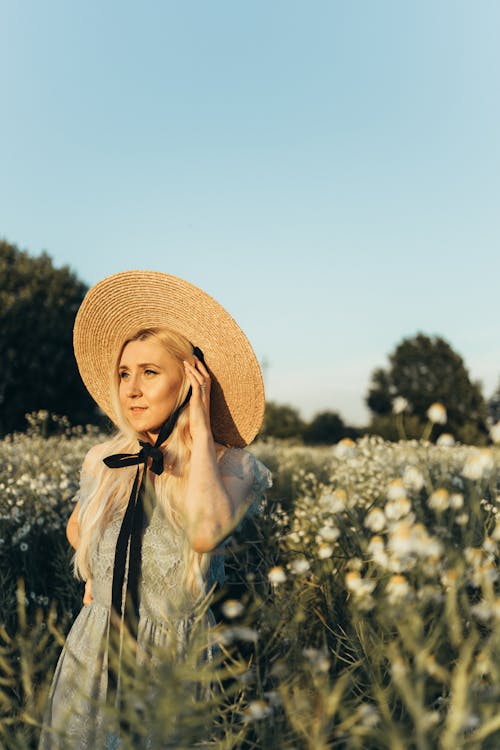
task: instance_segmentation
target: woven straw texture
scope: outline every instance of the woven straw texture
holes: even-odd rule
[[[197,287],[181,279],[164,273],[149,271],[126,271],[103,279],[89,290],[77,314],[74,329],[74,350],[81,376],[91,396],[109,417],[116,423],[110,397],[110,379],[121,346],[130,334],[142,327],[164,326],[182,333],[191,343],[201,348],[211,375],[211,422],[214,439],[222,444],[241,447],[250,443],[260,429],[264,413],[264,389],[260,367],[249,341],[236,322],[218,302]]]

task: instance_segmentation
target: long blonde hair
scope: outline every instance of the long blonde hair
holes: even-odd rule
[[[121,452],[134,452],[138,451],[137,440],[148,440],[145,434],[136,432],[127,421],[122,411],[118,393],[119,382],[118,367],[124,347],[132,341],[144,341],[152,339],[162,345],[167,352],[177,360],[183,379],[174,409],[180,405],[187,395],[189,384],[184,373],[183,360],[192,361],[193,347],[183,335],[166,328],[153,327],[140,329],[127,338],[120,349],[111,378],[111,390],[113,407],[119,431],[112,439],[95,447],[89,452],[82,471],[81,501],[78,519],[80,539],[74,558],[75,574],[85,580],[91,576],[90,558],[107,524],[122,514],[128,500],[136,470],[135,466],[117,470],[109,469],[101,460],[109,454]],[[162,446],[164,457],[164,472],[155,478],[154,492],[167,522],[175,533],[183,535],[183,560],[184,564],[183,585],[186,592],[196,596],[203,593],[203,577],[208,567],[210,556],[194,552],[182,530],[182,515],[181,510],[185,495],[191,456],[191,437],[189,429],[189,415],[187,407],[181,412],[176,425],[166,445]],[[151,489],[151,483],[147,479],[147,489]]]

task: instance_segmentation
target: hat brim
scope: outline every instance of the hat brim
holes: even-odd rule
[[[90,289],[83,301],[76,317],[74,328],[74,351],[81,377],[91,396],[116,425],[118,419],[113,410],[110,389],[111,376],[121,345],[134,330],[150,327],[166,327],[181,333],[193,344],[201,348],[212,378],[211,395],[211,426],[215,441],[226,445],[242,447],[252,441],[261,427],[264,413],[264,390],[261,369],[250,343],[237,323],[219,303],[199,288],[177,277],[155,271],[126,271],[103,279]]]

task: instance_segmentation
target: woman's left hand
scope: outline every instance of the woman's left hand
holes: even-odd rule
[[[204,364],[195,356],[193,365],[186,361],[184,363],[186,375],[190,383],[192,389],[192,393],[189,404],[189,423],[191,436],[193,441],[198,437],[202,437],[207,435],[211,436],[210,417],[210,392],[211,382],[210,375]]]

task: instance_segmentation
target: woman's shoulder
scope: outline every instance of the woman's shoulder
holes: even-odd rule
[[[272,486],[272,475],[268,468],[248,450],[239,448],[226,448],[219,457],[219,466],[222,480],[232,495],[239,498],[241,507],[246,514],[257,515],[261,510],[261,502],[267,489]]]
[[[220,446],[221,451],[217,450],[219,467],[222,476],[234,476],[241,480],[249,482],[253,484],[259,484],[263,490],[266,489],[272,485],[272,475],[268,468],[247,449]]]
[[[82,468],[82,473],[95,473],[97,467],[101,468],[101,465],[104,458],[112,454],[125,450],[126,444],[122,436],[118,435],[110,438],[100,443],[94,445],[89,449],[84,458]]]

